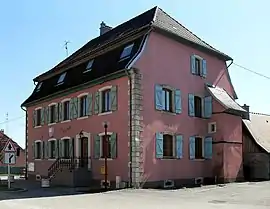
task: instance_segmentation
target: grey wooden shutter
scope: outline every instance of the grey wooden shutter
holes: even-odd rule
[[[61,140],[56,140],[55,143],[55,157],[56,159],[59,158],[59,141]]]
[[[45,107],[44,110],[44,124],[49,124],[50,120],[49,122],[49,107]]]
[[[49,155],[50,148],[49,150],[50,146],[50,142],[48,141],[44,141],[44,158],[47,159],[49,158],[50,154]]]
[[[113,159],[117,158],[117,135],[118,134],[114,133],[110,136],[110,140],[109,144],[110,142],[111,154],[111,158]]]
[[[59,103],[58,104],[58,114],[59,122],[63,121],[63,103],[61,102]]]
[[[98,157],[99,159],[101,155],[100,150],[101,146],[100,148],[101,143],[100,142],[101,140],[99,135],[95,135],[94,138],[94,158],[98,159]]]
[[[32,123],[34,124],[32,124],[34,128],[36,125],[37,116],[37,112],[35,109],[33,112],[33,117],[32,115],[33,122]]]
[[[116,111],[117,109],[118,102],[117,93],[117,86],[113,86],[110,91],[110,97],[111,107],[111,111]]]
[[[32,147],[32,151],[33,155],[32,158],[35,159],[36,159],[36,144],[37,143],[33,142]]]
[[[58,104],[56,104],[55,106],[54,115],[56,124],[59,120],[59,113]]]
[[[74,99],[73,97],[70,101],[69,108],[69,112],[70,120],[74,119],[73,118],[73,112],[74,106],[73,108],[74,104]]]
[[[41,126],[45,124],[45,107],[40,110],[41,112],[41,122],[40,120]]]
[[[74,157],[74,138],[70,138],[72,139],[69,139],[69,157],[72,158]]]
[[[87,115],[91,116],[93,113],[93,94],[91,93],[89,93],[87,97],[87,102],[88,100],[87,105],[88,103],[87,111]]]
[[[40,145],[41,149],[40,148],[41,155],[41,159],[44,159],[44,141],[41,141]]]
[[[79,110],[78,105],[79,101],[78,103],[78,98],[76,97],[74,98],[73,99],[73,119],[74,119],[78,118],[79,114]]]
[[[94,114],[96,114],[100,113],[100,105],[101,107],[100,100],[100,92],[98,91],[96,92],[95,93],[95,99],[94,110]]]

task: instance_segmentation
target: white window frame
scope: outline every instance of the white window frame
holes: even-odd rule
[[[94,59],[92,59],[88,61],[86,68],[85,72],[84,70],[83,73],[85,73],[90,72],[92,69],[94,61]],[[91,62],[91,67],[89,67],[89,63]]]
[[[200,62],[200,69],[199,69],[201,73],[202,71],[202,64],[203,58],[201,56],[194,54],[195,59],[196,59],[200,60],[201,64]],[[200,76],[202,75],[198,74],[197,75],[197,71],[195,75]]]
[[[97,135],[99,135],[100,145],[100,156],[102,156],[103,154],[103,148],[102,150],[103,146],[103,142],[102,137],[105,136],[105,132],[100,133]],[[113,134],[113,132],[107,132],[107,134],[110,138]],[[99,160],[105,160],[105,158],[102,158],[100,157]],[[111,158],[106,158],[109,160],[114,160]]]
[[[216,122],[212,122],[208,123],[208,133],[210,134],[218,132],[217,131],[217,126]],[[211,128],[212,124],[213,125],[215,126],[215,130],[213,132]]]
[[[41,87],[42,87],[43,83],[44,82],[40,82],[40,84],[39,82],[36,90],[36,92],[39,92]]]
[[[171,94],[172,100],[171,101],[172,105],[171,103],[172,109],[172,111],[170,111],[162,110],[162,112],[170,113],[171,114],[175,114],[174,111],[175,108],[174,107],[175,100],[174,96],[174,92],[176,89],[168,85],[165,84],[161,85],[162,89],[162,92],[164,88],[165,89],[171,91],[172,96]]]
[[[36,145],[37,143],[41,143],[42,144],[42,140],[35,140],[34,143],[35,143],[35,147],[33,148],[35,148],[34,152],[38,151],[36,149]],[[34,158],[35,161],[40,161],[43,159],[41,158]],[[41,150],[42,148],[42,147],[41,145]],[[44,151],[44,150],[43,149],[43,151]],[[33,154],[34,156],[34,153]]]
[[[49,109],[49,119],[48,126],[50,126],[56,124],[56,122],[51,123],[51,106],[55,105],[55,106],[58,104],[56,102],[52,102],[54,103],[51,103],[48,105]],[[58,107],[54,107],[56,108]],[[58,114],[59,114],[59,113],[58,112]]]
[[[132,43],[130,44],[126,46],[125,46],[120,55],[120,60],[118,61],[122,61],[130,57],[132,50],[134,46],[134,43]],[[129,55],[122,57],[121,57],[125,50],[129,49],[130,47],[131,49],[131,51]]]
[[[78,115],[77,120],[80,120],[85,119],[89,117],[88,115],[84,116],[80,116],[81,108],[81,103],[80,105],[81,99],[81,98],[86,96],[86,98],[89,94],[89,92],[85,92],[83,93],[82,93],[77,96],[78,100]]]
[[[101,106],[101,111],[102,109],[102,102],[103,104],[102,95],[103,97],[102,93],[107,90],[111,90],[113,86],[111,85],[107,85],[109,86],[105,86],[98,89],[98,90],[100,93],[100,95],[99,102]],[[103,115],[107,115],[112,113],[112,111],[107,111],[109,112],[102,112],[98,114],[99,116]]]
[[[42,107],[40,106],[38,107],[37,107],[34,109],[35,111],[40,110],[42,111]],[[35,125],[34,129],[35,128],[39,128],[43,126],[41,124],[37,126]],[[37,114],[35,120],[36,122],[37,119]]]
[[[51,141],[55,141],[55,143],[57,143],[57,139],[53,138],[50,138],[48,141],[49,151],[48,152],[48,160],[54,161],[57,159],[55,158],[51,158],[51,151],[49,143],[50,145]],[[56,150],[55,149],[55,151],[56,151]]]
[[[61,73],[57,81],[56,87],[58,85],[62,85],[63,84],[66,77],[67,72],[62,72],[64,73]],[[63,77],[62,81],[60,82],[59,83],[60,78],[62,78]]]
[[[176,134],[172,132],[168,131],[164,131],[163,133],[162,131],[163,137],[164,135],[168,135],[172,136],[173,144],[173,155],[172,157],[166,156],[160,159],[168,160],[172,160],[176,159],[176,136],[175,136]],[[164,138],[163,139],[164,141]]]
[[[70,122],[71,121],[70,117],[70,113],[69,115],[69,119],[68,120],[64,120],[64,103],[66,102],[70,102],[71,100],[71,98],[66,98],[61,101],[62,107],[62,114],[61,112],[63,119],[61,122],[62,123]],[[70,105],[69,107],[69,113],[70,111]]]
[[[195,153],[195,158],[192,160],[199,161],[204,161],[205,160],[204,157],[204,145],[205,137],[200,135],[193,136],[195,137],[195,144],[196,142],[196,138],[201,138],[202,140],[202,154],[203,158],[202,159],[196,158],[196,145],[195,147],[195,151],[194,149]]]

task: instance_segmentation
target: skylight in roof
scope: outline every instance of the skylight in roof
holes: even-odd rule
[[[92,70],[92,66],[94,61],[93,59],[89,61],[85,70],[84,73],[87,72],[91,71]]]
[[[57,85],[59,85],[63,83],[66,75],[66,72],[65,72],[61,74],[57,82]]]
[[[133,43],[129,45],[124,48],[121,54],[120,59],[121,60],[122,60],[129,57],[132,51],[132,49],[134,45],[134,43]]]
[[[42,85],[42,82],[40,82],[37,87],[36,91],[39,91]]]

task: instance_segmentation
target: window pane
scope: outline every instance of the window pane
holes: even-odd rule
[[[61,74],[58,80],[57,84],[59,84],[63,83],[64,80],[66,75],[66,71],[65,73]]]
[[[163,156],[166,157],[173,157],[173,137],[170,135],[163,135]]]
[[[132,44],[124,48],[120,57],[120,59],[126,58],[126,57],[130,56],[130,55],[132,51],[133,45],[135,44]]]
[[[107,112],[111,110],[111,106],[110,95],[110,90],[106,90],[102,92],[102,112]]]
[[[110,136],[107,136],[108,139],[106,144],[106,138],[104,135],[102,138],[102,158],[105,158],[105,155],[107,155],[107,158],[111,158],[111,149],[110,140]]]
[[[36,125],[39,126],[41,125],[41,109],[38,109],[36,113],[37,115],[37,120]]]
[[[201,145],[203,145],[202,140],[202,138],[196,137],[195,140],[195,158],[198,159],[202,159],[203,155],[202,154],[202,150],[203,146]]]
[[[195,109],[195,117],[202,117],[202,101],[200,97],[196,96],[194,97],[194,101],[195,105],[194,103]]]
[[[69,118],[69,101],[65,101],[67,102],[64,102],[64,120],[68,120]]]

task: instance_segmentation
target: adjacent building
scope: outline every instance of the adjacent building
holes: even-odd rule
[[[100,36],[95,38],[50,70],[34,78],[35,88],[30,96],[22,104],[27,114],[27,149],[28,179],[49,178],[52,183],[79,186],[104,185],[104,157],[108,157],[108,183],[111,187],[127,185],[135,187],[171,187],[223,181],[234,181],[243,178],[242,153],[242,116],[246,111],[235,102],[237,97],[229,75],[228,68],[233,61],[231,57],[212,47],[157,6],[124,23],[113,28],[102,22],[100,28]],[[104,122],[108,124],[108,140],[107,144]]]
[[[17,174],[24,175],[24,171],[26,166],[26,159],[25,150],[13,140],[8,136],[5,134],[3,129],[1,130],[0,131],[0,174],[7,174],[7,164],[5,164],[4,159],[4,150],[9,140],[12,144],[15,152],[16,158],[16,163],[11,165],[11,173],[13,174]]]

